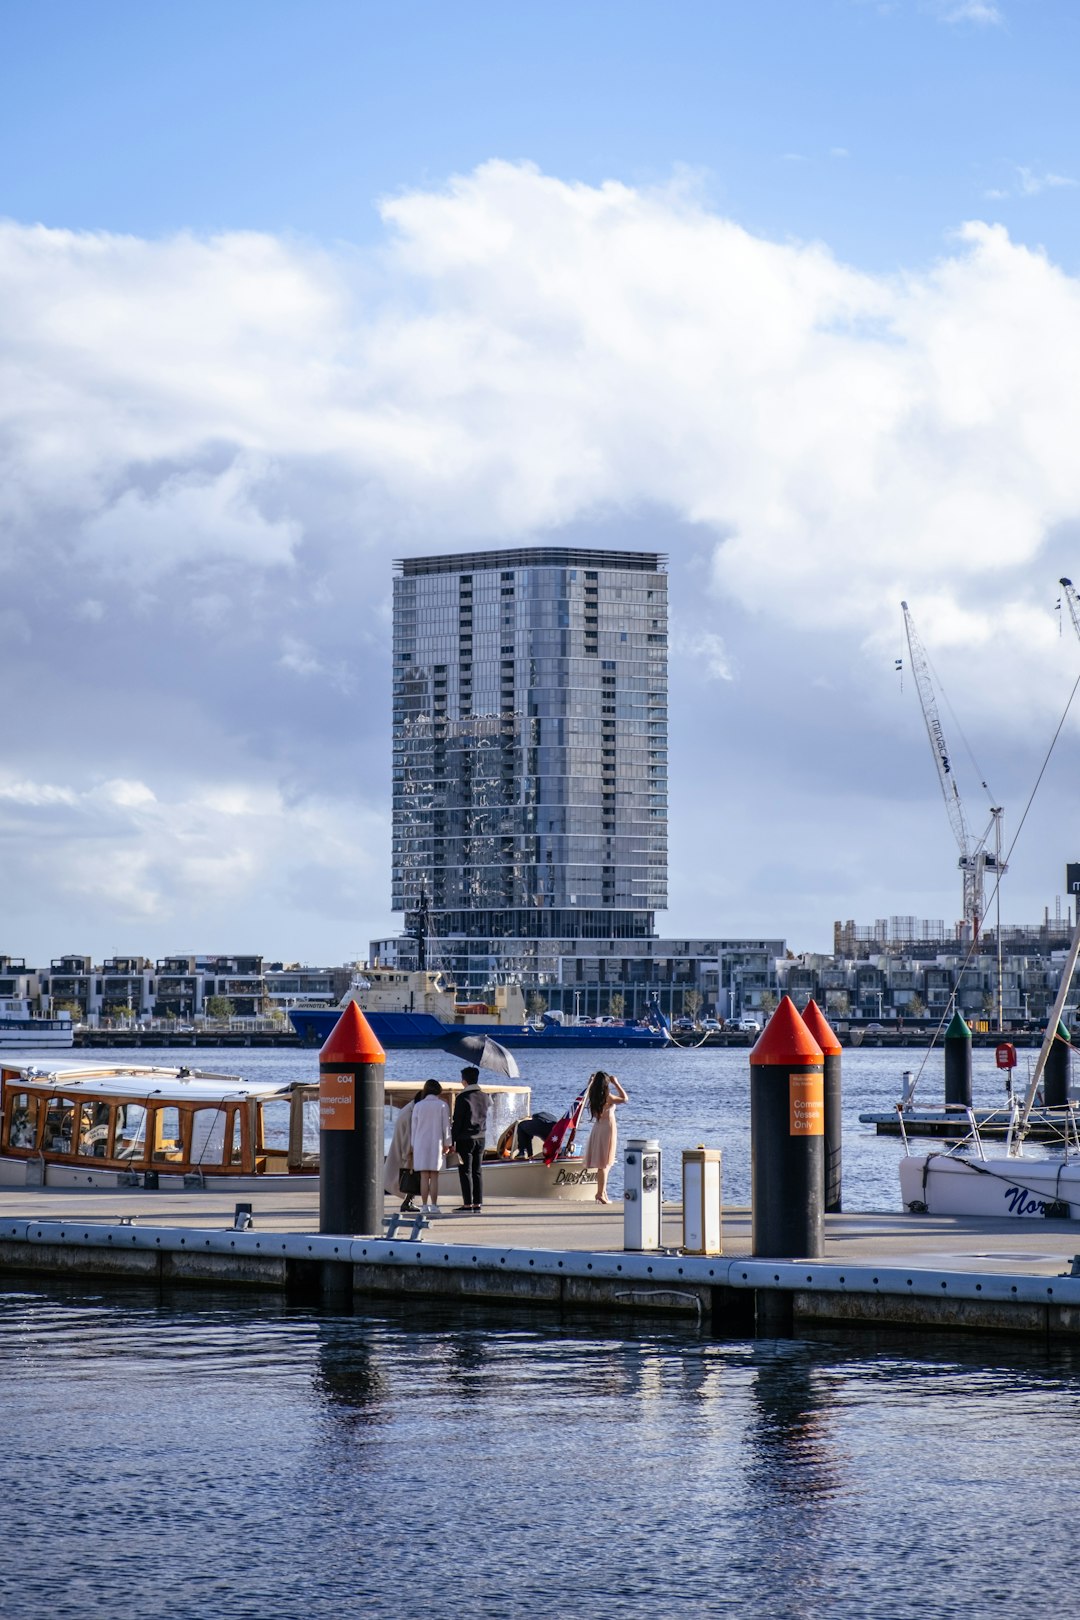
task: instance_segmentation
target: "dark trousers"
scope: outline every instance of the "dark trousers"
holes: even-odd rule
[[[462,1203],[471,1207],[480,1207],[482,1203],[482,1162],[484,1146],[483,1138],[457,1139],[454,1144],[459,1156],[459,1175],[462,1199]]]
[[[537,1113],[518,1122],[516,1133],[517,1151],[529,1157],[533,1156],[535,1149],[535,1143],[538,1138],[541,1146],[556,1122],[555,1117],[544,1113]]]

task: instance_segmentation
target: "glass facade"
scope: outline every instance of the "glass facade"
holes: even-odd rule
[[[656,910],[667,906],[667,577],[664,557],[651,553],[537,547],[404,560],[395,566],[393,648],[393,908],[405,913],[408,932],[418,932],[423,910],[443,963],[476,988],[515,970],[515,955],[535,963],[536,947],[515,953],[510,941],[650,938]],[[460,965],[450,962],[449,941],[461,941]]]

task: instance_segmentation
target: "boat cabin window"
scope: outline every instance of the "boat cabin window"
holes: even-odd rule
[[[176,1105],[166,1105],[153,1108],[153,1142],[152,1161],[156,1163],[182,1161],[185,1157],[182,1127],[184,1115]]]
[[[269,1151],[287,1153],[289,1145],[289,1135],[291,1111],[291,1103],[288,1097],[270,1098],[262,1104],[260,1111],[260,1140],[258,1144],[258,1151]]]
[[[75,1104],[69,1099],[53,1095],[48,1098],[46,1109],[42,1141],[43,1152],[66,1153],[71,1152],[72,1138],[72,1123],[75,1111]]]
[[[196,1166],[208,1165],[219,1166],[223,1161],[229,1110],[223,1105],[193,1109],[191,1121],[190,1150],[191,1162]]]
[[[305,1156],[318,1155],[321,1147],[320,1133],[321,1129],[318,1097],[317,1092],[312,1096],[304,1096],[302,1103],[302,1150]]]
[[[110,1129],[111,1108],[109,1103],[98,1101],[84,1101],[78,1107],[77,1152],[80,1157],[93,1157],[102,1158],[108,1156]]]
[[[143,1159],[145,1151],[147,1112],[146,1107],[140,1103],[122,1103],[115,1106],[116,1119],[113,1152],[115,1158],[126,1161]]]
[[[4,1135],[7,1145],[14,1149],[33,1149],[36,1143],[39,1112],[39,1098],[32,1092],[15,1092],[10,1094],[7,1106]]]
[[[215,1168],[242,1163],[241,1112],[237,1105],[221,1103],[191,1109],[190,1144],[190,1160],[193,1165],[203,1168]]]

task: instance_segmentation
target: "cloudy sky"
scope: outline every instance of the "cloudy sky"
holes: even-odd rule
[[[389,908],[389,619],[392,559],[413,553],[553,541],[663,549],[671,555],[671,902],[662,934],[783,935],[793,949],[830,949],[834,918],[958,917],[957,854],[901,639],[906,598],[938,679],[942,718],[974,834],[1001,803],[1007,843],[1020,830],[1001,898],[1003,922],[1034,922],[1064,894],[1064,862],[1079,859],[1080,645],[1056,582],[1080,570],[1080,134],[1074,104],[1080,16],[1075,0],[582,0],[190,1],[172,8],[125,0],[1,0],[0,17],[0,950],[40,962],[62,952],[250,951],[318,963],[353,957],[398,923]]]

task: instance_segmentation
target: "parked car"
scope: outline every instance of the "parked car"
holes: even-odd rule
[[[720,1032],[723,1027],[715,1017],[706,1017],[701,1020],[701,1027],[703,1031],[711,1033]]]
[[[730,1019],[725,1023],[724,1028],[729,1031],[741,1033],[757,1034],[761,1033],[762,1024],[751,1018]]]
[[[864,1026],[865,1033],[878,1034],[886,1033],[885,1026],[878,1022],[870,1022]]]

